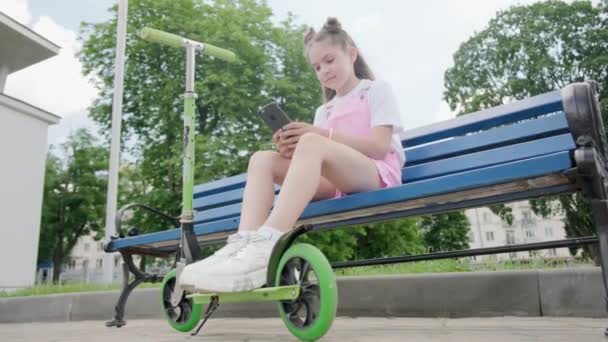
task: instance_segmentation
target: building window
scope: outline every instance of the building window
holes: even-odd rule
[[[103,242],[99,242],[98,245],[98,252],[104,251],[103,250]]]
[[[535,223],[535,221],[530,211],[523,211],[522,214],[523,215],[522,218],[521,222],[523,227],[529,227],[534,225]]]
[[[104,259],[97,259],[97,265],[96,265],[98,269],[101,269],[102,268],[103,260]]]
[[[84,246],[84,251],[87,252],[90,250],[90,245],[89,243],[85,243]]]
[[[507,245],[511,245],[515,244],[515,232],[512,230],[507,230],[506,233],[506,243]]]
[[[553,237],[553,231],[552,227],[546,227],[545,230],[545,235],[548,237]]]
[[[117,255],[114,259],[114,263],[115,267],[118,267],[120,261],[120,257],[118,256]]]
[[[489,241],[493,241],[494,239],[494,233],[490,231],[491,232],[486,232],[486,240]]]
[[[484,223],[488,223],[491,222],[491,217],[490,213],[486,212],[484,212],[483,215],[483,219]]]
[[[475,236],[473,232],[469,232],[469,242],[475,242]]]
[[[525,231],[525,236],[528,238],[534,238],[535,236],[535,234],[533,228],[527,228],[523,231]]]
[[[547,256],[555,256],[557,255],[556,250],[554,247],[553,249],[551,249],[547,250]]]

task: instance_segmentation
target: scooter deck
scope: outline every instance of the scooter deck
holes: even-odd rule
[[[186,298],[193,299],[194,304],[208,304],[212,297],[218,297],[220,303],[248,302],[265,301],[294,300],[298,298],[300,294],[300,285],[291,285],[289,286],[281,286],[277,287],[261,288],[250,291],[213,293],[194,293],[186,296]]]

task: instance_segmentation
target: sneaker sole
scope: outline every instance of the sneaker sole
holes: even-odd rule
[[[198,287],[196,284],[181,284],[182,288],[195,292],[216,292],[220,293],[225,292],[238,292],[249,291],[264,286],[266,282],[266,274],[267,270],[265,268],[247,274],[239,278],[231,277],[214,276],[207,279],[207,284]]]

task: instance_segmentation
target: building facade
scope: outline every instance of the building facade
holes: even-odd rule
[[[465,214],[470,223],[469,242],[470,248],[480,248],[529,243],[565,239],[566,235],[564,228],[563,216],[544,218],[537,216],[532,212],[528,200],[507,204],[512,210],[514,220],[512,225],[510,225],[492,212],[489,208],[484,207],[466,210]],[[492,255],[478,256],[473,259],[478,261],[491,259],[498,260],[517,260],[528,259],[540,256],[547,258],[572,258],[568,248],[559,248],[543,250],[507,253]]]
[[[10,81],[9,75],[58,54],[59,47],[4,14],[0,11],[0,160],[2,160],[0,170],[0,217],[2,217],[2,226],[0,230],[0,269],[5,273],[0,279],[0,290],[8,291],[33,286],[35,278],[41,215],[45,165],[47,150],[47,131],[49,125],[57,124],[61,120],[58,116],[4,93],[6,83]]]
[[[96,241],[93,234],[80,238],[72,251],[68,260],[63,266],[63,272],[60,279],[64,282],[97,283],[103,283],[103,263],[105,252],[103,249],[103,241]],[[112,259],[114,263],[113,282],[118,282],[122,281],[122,261],[119,253],[114,253]]]

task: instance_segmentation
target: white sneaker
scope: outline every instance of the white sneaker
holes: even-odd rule
[[[196,281],[199,277],[198,274],[206,274],[209,270],[228,258],[233,256],[246,246],[249,240],[249,237],[254,233],[243,235],[236,233],[229,236],[226,244],[212,255],[204,259],[188,265],[186,265],[182,271],[179,284],[184,288],[195,288]]]
[[[244,247],[231,257],[224,259],[213,267],[197,273],[192,277],[194,289],[198,291],[217,292],[236,292],[252,290],[263,286],[266,282],[267,270],[269,261],[275,242],[256,233],[250,236],[248,242]]]

